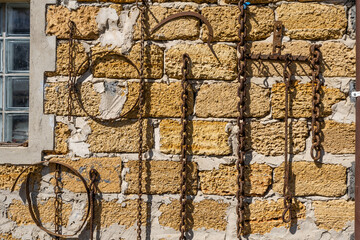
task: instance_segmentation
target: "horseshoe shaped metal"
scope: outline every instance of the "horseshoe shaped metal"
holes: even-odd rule
[[[183,12],[171,15],[168,17],[159,22],[150,32],[150,36],[151,35],[156,31],[162,27],[164,25],[169,22],[179,18],[189,17],[193,17],[198,19],[202,21],[207,27],[208,29],[208,33],[207,44],[213,54],[218,61],[220,62],[211,44],[211,42],[213,38],[213,29],[210,23],[207,18],[206,18],[202,15],[196,12],[192,12],[188,11],[187,12]]]

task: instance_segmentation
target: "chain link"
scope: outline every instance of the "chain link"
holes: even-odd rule
[[[240,40],[237,46],[237,51],[240,56],[238,59],[238,80],[239,84],[238,89],[238,95],[239,101],[237,107],[239,114],[237,121],[238,130],[237,139],[238,142],[236,167],[237,173],[237,191],[236,195],[237,201],[237,205],[236,209],[237,215],[237,236],[240,240],[244,230],[244,225],[245,221],[244,216],[244,174],[245,162],[244,164],[245,156],[245,115],[245,105],[246,93],[245,89],[246,77],[246,63],[247,59],[246,54],[246,44],[245,39],[247,35],[247,31],[245,25],[246,21],[245,0],[239,0],[238,7],[240,11],[239,19],[238,19],[240,26],[238,33]]]
[[[137,2],[136,4],[140,11],[141,35],[140,46],[141,44],[140,55],[140,77],[139,98],[139,102],[138,121],[139,127],[138,131],[139,135],[138,163],[138,197],[137,230],[137,240],[141,240],[141,236],[142,214],[142,175],[143,155],[142,157],[143,151],[143,119],[144,97],[144,91],[145,79],[144,75],[145,41],[146,16],[147,5],[145,0],[143,0],[141,7]]]
[[[69,93],[68,100],[68,118],[69,122],[71,119],[73,102],[72,95],[73,97],[75,87],[74,86],[76,75],[75,73],[76,71],[75,61],[76,57],[76,46],[74,37],[77,29],[76,25],[73,21],[69,21],[68,23],[69,31],[70,29],[69,36],[69,56],[68,75],[69,73],[68,84]]]
[[[191,59],[188,54],[183,54],[183,65],[181,70],[182,72],[182,79],[181,83],[182,87],[181,100],[182,100],[181,111],[181,123],[182,127],[181,134],[181,154],[180,158],[181,164],[181,178],[180,201],[181,207],[180,211],[180,215],[181,219],[179,229],[181,233],[179,240],[183,240],[187,238],[185,237],[186,227],[186,201],[187,187],[186,180],[187,172],[186,168],[187,162],[187,126],[188,122],[187,118],[188,108],[187,103],[188,93],[187,89],[189,84],[187,79],[190,72]]]
[[[62,202],[61,193],[62,195],[61,186],[61,165],[57,164],[55,166],[55,174],[54,172],[55,184],[54,188],[55,196],[54,204],[55,212],[54,222],[55,228],[55,233],[60,234],[61,234],[62,218]],[[60,238],[56,236],[55,239],[60,239]]]
[[[89,173],[90,179],[90,183],[89,187],[90,193],[90,212],[91,210],[89,222],[90,230],[90,240],[92,240],[94,239],[93,234],[94,236],[94,223],[95,211],[96,195],[99,191],[96,184],[97,184],[100,175],[99,174],[95,169],[91,169]]]
[[[311,61],[311,65],[313,70],[312,73],[312,93],[313,97],[312,102],[312,137],[311,156],[314,161],[318,161],[321,157],[321,149],[320,140],[321,142],[320,133],[320,120],[319,122],[320,114],[320,97],[321,83],[319,75],[320,75],[320,56],[321,54],[320,49],[320,45],[313,45],[310,47]]]
[[[289,125],[288,127],[289,104],[289,92],[291,77],[291,73],[290,66],[292,57],[289,53],[287,55],[283,72],[283,80],[285,84],[285,115],[284,119],[285,133],[285,140],[284,159],[285,157],[284,164],[284,183],[283,187],[284,205],[284,210],[282,216],[283,222],[288,223],[291,221],[292,217],[291,209],[292,201],[292,196],[289,184],[290,176],[290,165],[288,159],[288,145],[289,147],[288,133]],[[288,216],[286,217],[287,212],[288,212]]]

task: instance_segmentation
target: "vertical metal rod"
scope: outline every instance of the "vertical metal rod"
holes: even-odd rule
[[[356,138],[355,161],[355,240],[360,240],[360,107],[360,98],[356,98]],[[360,33],[360,0],[356,0],[356,91],[360,91]]]

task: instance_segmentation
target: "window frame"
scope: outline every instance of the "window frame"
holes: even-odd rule
[[[56,4],[56,0],[32,0],[28,1],[24,0],[0,0],[0,3],[9,3],[30,2],[30,56],[29,87],[29,131],[28,146],[0,146],[0,164],[20,164],[24,165],[31,164],[41,161],[43,156],[43,150],[54,150],[54,132],[55,120],[54,115],[45,115],[43,110],[44,94],[45,72],[50,71],[55,71],[56,53],[56,36],[46,36],[45,30],[46,26],[46,6],[49,4]]]

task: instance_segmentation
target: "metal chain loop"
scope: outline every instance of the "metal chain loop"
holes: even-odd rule
[[[61,182],[61,165],[57,164],[56,163],[55,168],[54,176],[55,182],[54,190],[55,196],[54,204],[55,212],[54,221],[55,229],[55,233],[60,234],[61,234],[62,220],[62,200]],[[55,239],[59,239],[60,238],[56,236]]]
[[[240,13],[238,20],[240,25],[238,36],[240,40],[237,46],[237,50],[239,55],[237,66],[238,64],[238,75],[237,77],[239,85],[237,90],[239,101],[237,107],[239,114],[237,121],[238,130],[237,139],[238,142],[236,167],[237,173],[237,191],[236,195],[237,201],[237,205],[236,209],[237,215],[237,235],[238,239],[241,239],[241,236],[244,232],[244,225],[245,221],[244,214],[244,197],[244,184],[245,152],[245,109],[246,93],[245,89],[246,81],[246,63],[247,59],[246,52],[246,41],[247,31],[245,26],[246,20],[245,0],[239,0],[238,6]]]
[[[312,104],[312,125],[311,129],[312,133],[312,144],[310,153],[313,160],[317,161],[321,158],[320,131],[320,120],[319,122],[320,114],[320,92],[322,83],[321,83],[319,75],[320,75],[320,58],[321,54],[320,49],[320,45],[312,45],[310,48],[312,72],[312,93],[313,97]]]
[[[285,85],[285,115],[284,120],[285,132],[285,147],[284,151],[285,156],[283,157],[285,158],[284,163],[284,183],[283,187],[284,205],[284,210],[282,216],[282,218],[283,222],[288,223],[291,221],[292,217],[291,207],[292,205],[292,196],[289,184],[290,178],[290,165],[288,159],[288,148],[289,144],[288,135],[288,131],[289,125],[288,127],[289,104],[289,92],[291,77],[291,71],[289,67],[290,67],[291,61],[292,58],[290,54],[287,54],[286,60],[283,73],[283,78]],[[286,217],[287,212],[288,216]]]
[[[139,98],[138,96],[139,102],[138,120],[139,128],[138,130],[139,136],[138,163],[138,207],[137,212],[138,210],[137,217],[137,240],[141,240],[141,236],[142,214],[142,175],[143,155],[142,157],[143,151],[143,125],[144,91],[145,79],[144,75],[145,49],[145,39],[146,17],[146,10],[147,12],[146,0],[142,0],[142,6],[139,5],[137,0],[136,4],[140,11],[141,35],[140,46],[141,44],[140,55],[140,79]]]
[[[187,189],[186,180],[187,172],[186,168],[187,162],[187,126],[188,122],[187,118],[188,108],[187,103],[188,93],[187,88],[188,90],[188,75],[190,74],[191,60],[188,54],[183,54],[183,65],[181,70],[182,72],[182,79],[181,83],[182,87],[181,100],[182,98],[181,113],[181,123],[182,127],[181,134],[181,154],[180,158],[181,164],[181,178],[180,201],[181,207],[180,211],[180,215],[181,219],[179,229],[181,233],[179,240],[183,240],[187,238],[185,237],[186,227],[186,199]]]
[[[75,61],[76,57],[76,48],[75,41],[74,37],[77,30],[76,25],[73,21],[69,21],[68,23],[69,31],[70,29],[69,36],[69,56],[68,75],[69,73],[68,84],[69,93],[68,100],[68,118],[69,122],[71,120],[72,110],[72,104],[73,100],[72,98],[74,91],[74,86],[76,75],[75,73],[76,71]]]

